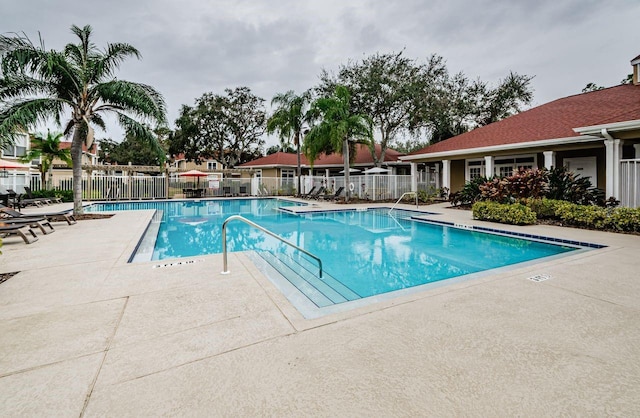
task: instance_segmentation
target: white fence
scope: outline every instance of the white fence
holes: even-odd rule
[[[349,177],[349,184],[345,184],[345,176],[331,177],[307,176],[303,177],[302,187],[303,193],[308,193],[312,187],[325,187],[329,193],[335,193],[340,187],[344,188],[345,194],[347,190],[351,191],[351,196],[359,199],[376,201],[397,199],[405,192],[411,191],[412,179],[411,175],[353,175]]]
[[[93,174],[90,179],[83,175],[83,199],[88,201],[95,200],[130,200],[161,199],[183,197],[266,196],[291,196],[297,194],[297,177],[280,178],[255,177],[250,179],[244,178],[204,178],[200,180],[174,177],[168,179],[164,176],[114,176]],[[320,187],[325,187],[327,193],[333,193],[343,186],[343,197],[349,189],[353,198],[375,201],[394,200],[398,198],[404,193],[412,190],[412,175],[381,175],[350,175],[349,184],[345,184],[345,177],[301,176],[301,194],[307,194],[315,186],[317,191]],[[24,186],[29,185],[34,192],[43,188],[39,176],[33,175],[3,179],[2,185],[24,194]],[[434,192],[439,181],[433,174],[418,178],[418,190]],[[54,179],[52,188],[64,191],[72,190],[73,179],[70,177]]]
[[[635,208],[636,207],[640,207],[640,159],[636,159],[632,160],[622,160],[621,163],[620,180],[621,178],[620,187],[621,187],[620,194],[620,201],[622,206]]]

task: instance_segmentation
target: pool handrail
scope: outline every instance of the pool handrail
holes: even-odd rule
[[[229,274],[230,272],[228,269],[227,250],[226,229],[227,225],[230,221],[237,220],[241,221],[275,238],[314,259],[318,262],[319,270],[319,278],[323,278],[323,272],[322,261],[319,257],[296,245],[288,241],[265,228],[239,215],[232,215],[225,220],[222,225],[222,235],[223,257],[223,270],[220,274]]]
[[[407,195],[413,195],[415,196],[416,204],[416,208],[418,208],[419,207],[418,202],[418,193],[414,191],[410,191],[402,194],[400,197],[391,208],[388,213],[390,216],[392,211],[398,204],[399,204],[406,194]]]

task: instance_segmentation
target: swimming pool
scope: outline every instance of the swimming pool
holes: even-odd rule
[[[444,225],[421,222],[412,218],[418,213],[409,211],[394,211],[390,217],[387,209],[348,210],[294,213],[290,209],[304,204],[278,199],[234,199],[228,200],[173,201],[96,204],[89,211],[106,211],[144,209],[157,209],[156,228],[150,228],[146,238],[152,237],[153,250],[145,259],[162,260],[222,252],[221,225],[230,215],[239,214],[321,258],[324,270],[323,278],[318,278],[318,266],[313,259],[241,222],[231,222],[228,226],[228,250],[233,251],[254,251],[270,266],[276,270],[317,307],[324,307],[511,265],[563,254],[576,250],[576,246],[562,245],[480,232]]]

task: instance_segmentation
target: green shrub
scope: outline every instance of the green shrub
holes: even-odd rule
[[[556,206],[556,217],[566,224],[590,228],[603,229],[607,227],[608,223],[608,214],[607,209],[598,206],[588,205],[582,205],[566,202],[562,202]]]
[[[61,198],[65,202],[73,202],[73,192],[69,190],[48,189],[46,190],[42,190],[38,190],[32,191],[32,195],[36,198],[53,198],[51,197]]]
[[[466,205],[472,204],[481,199],[482,197],[482,193],[480,189],[480,186],[488,182],[490,180],[485,177],[478,177],[466,183],[460,191],[455,193],[450,193],[449,198],[450,202],[455,206],[459,204]]]
[[[487,201],[480,202],[476,202],[472,208],[474,219],[484,220],[517,225],[530,225],[536,223],[536,214],[528,207],[518,203],[512,204],[503,204]]]
[[[640,208],[636,208],[616,207],[618,208],[611,209],[609,213],[609,217],[607,220],[607,226],[611,229],[618,231],[633,232],[640,232]]]
[[[538,219],[552,219],[557,217],[556,212],[557,207],[561,204],[566,202],[558,200],[548,199],[545,198],[539,199],[530,198],[532,199],[524,199],[522,202],[534,212],[536,213]]]
[[[600,190],[593,187],[589,179],[581,176],[569,170],[565,167],[558,167],[549,171],[548,177],[549,187],[546,195],[549,199],[560,200],[564,200],[570,202],[584,205],[597,204],[604,206],[604,193]]]

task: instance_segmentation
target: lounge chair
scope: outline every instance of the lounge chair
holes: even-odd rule
[[[313,186],[311,190],[308,193],[300,195],[300,198],[308,198],[315,192],[316,188],[316,186]]]
[[[37,228],[41,230],[44,235],[49,234],[55,232],[55,230],[51,224],[47,219],[43,217],[39,218],[19,217],[9,217],[0,219],[0,224],[4,224],[5,226],[16,225],[28,225],[32,229]]]
[[[330,195],[320,196],[321,199],[326,200],[333,200],[337,201],[342,193],[344,189],[344,187],[340,186],[338,189],[335,193],[336,194]]]
[[[225,197],[231,197],[232,195],[231,191],[231,187],[224,186],[223,189],[223,193]]]
[[[27,194],[27,199],[32,200],[38,200],[46,204],[58,203],[62,203],[62,199],[57,197],[47,197],[37,198],[33,196],[32,191],[29,186],[24,186],[25,193]]]
[[[26,244],[30,244],[38,240],[38,237],[28,224],[20,224],[4,225],[0,222],[0,233],[3,237],[11,235],[18,235],[23,239]],[[31,236],[27,236],[21,229],[28,227],[28,231]]]
[[[23,219],[28,218],[34,219],[43,218],[50,222],[62,221],[66,221],[70,225],[78,223],[73,214],[71,209],[64,211],[55,212],[39,213],[24,214],[20,212],[14,210],[0,205],[0,217],[4,217],[23,218]]]
[[[311,194],[307,197],[305,198],[310,199],[317,199],[322,195],[323,195],[326,189],[325,187],[321,187],[313,194]]]
[[[239,186],[239,196],[248,196],[247,190],[247,186]]]

